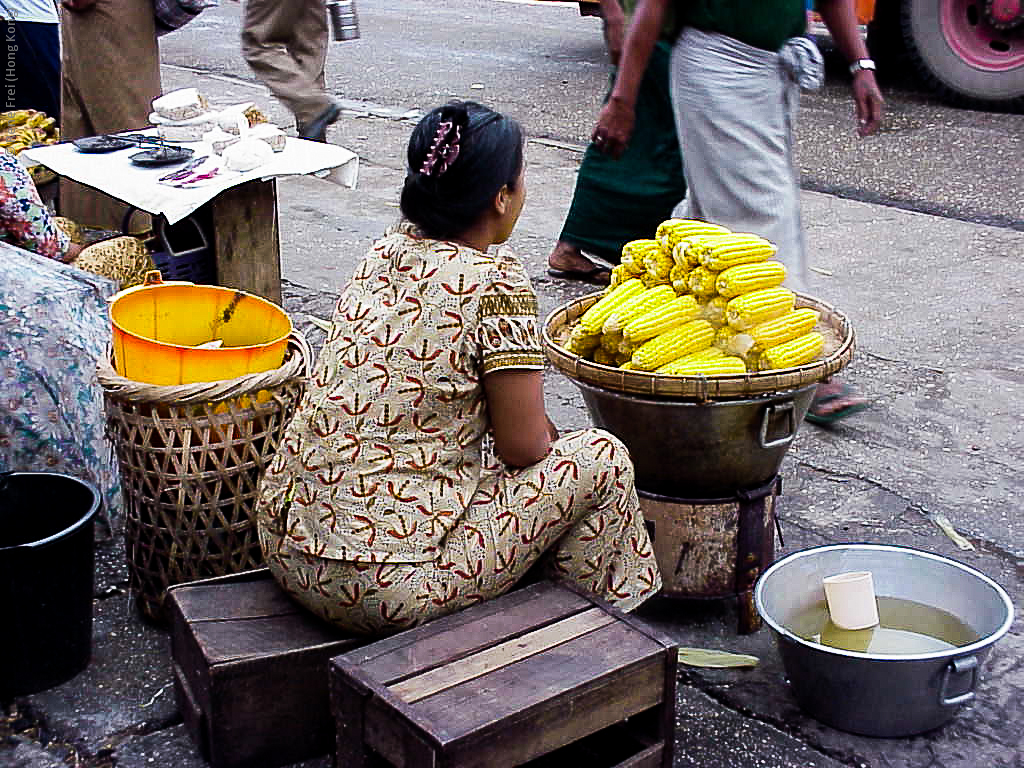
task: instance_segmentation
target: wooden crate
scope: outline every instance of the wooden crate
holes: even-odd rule
[[[272,768],[328,753],[333,749],[334,725],[330,714],[327,673],[329,658],[366,642],[340,633],[291,600],[279,587],[266,568],[177,585],[168,590],[173,668],[177,701],[187,729],[203,757],[216,768]]]
[[[337,766],[361,768],[380,758],[402,768],[509,768],[539,759],[538,765],[570,765],[672,768],[677,646],[638,619],[568,587],[542,582],[336,657],[330,662],[331,704],[337,724]]]

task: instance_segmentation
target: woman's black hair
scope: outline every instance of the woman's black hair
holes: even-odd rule
[[[515,189],[523,164],[524,131],[519,123],[475,102],[465,101],[450,103],[434,109],[419,122],[411,136],[407,153],[408,168],[400,203],[402,214],[428,237],[439,239],[453,239],[470,229],[489,206],[503,185]],[[452,145],[457,146],[457,152],[452,152]]]

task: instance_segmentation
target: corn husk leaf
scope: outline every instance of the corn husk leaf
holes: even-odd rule
[[[956,530],[950,520],[943,514],[937,513],[930,515],[933,521],[954,544],[961,550],[975,550],[974,545]]]
[[[734,653],[720,650],[688,647],[679,647],[678,652],[678,662],[691,666],[714,668],[731,668],[756,667],[759,663],[758,657],[751,655]]]

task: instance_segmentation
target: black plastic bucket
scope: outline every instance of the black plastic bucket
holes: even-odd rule
[[[94,550],[94,518],[101,502],[96,488],[71,476],[49,473],[0,473],[0,666],[0,701],[32,693],[63,683],[85,668],[91,657]]]

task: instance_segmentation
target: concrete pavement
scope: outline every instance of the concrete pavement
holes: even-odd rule
[[[824,543],[857,541],[909,545],[971,564],[1000,583],[1018,606],[1024,595],[1023,524],[1015,503],[1024,490],[1019,470],[1024,443],[1018,412],[1023,386],[1024,233],[806,192],[802,201],[814,283],[811,291],[849,315],[858,334],[858,353],[844,377],[874,402],[871,409],[827,431],[804,424],[782,467],[783,491],[778,507],[785,539],[780,554]],[[815,766],[821,768],[965,768],[1024,765],[1024,672],[1020,615],[985,663],[976,701],[962,709],[950,724],[934,732],[907,739],[867,739],[831,729],[802,714],[790,694],[768,629],[739,637],[732,601],[656,601],[641,612],[685,644],[755,654],[761,663],[753,670],[682,669],[680,681],[677,766]],[[45,768],[58,765],[199,768],[203,765],[185,733],[174,703],[166,633],[141,622],[131,603],[117,522],[113,533],[98,543],[93,661],[84,673],[62,686],[16,701],[0,727],[0,767]],[[278,184],[286,305],[317,346],[323,339],[305,317],[329,317],[334,294],[370,241],[395,219],[411,117],[371,105],[352,103],[328,138],[357,152],[361,158],[360,185],[352,192],[313,178],[285,179]],[[546,258],[567,209],[582,148],[531,139],[527,152],[527,204],[510,246],[522,256],[539,293],[542,314],[590,288],[551,280],[545,273]],[[284,126],[288,118],[261,87],[165,66],[165,89],[196,84],[218,105],[253,99]],[[552,369],[547,379],[547,403],[557,425],[566,430],[591,423],[575,385]],[[973,549],[960,549],[935,523],[946,517]],[[306,768],[331,765],[328,757],[302,764]]]

